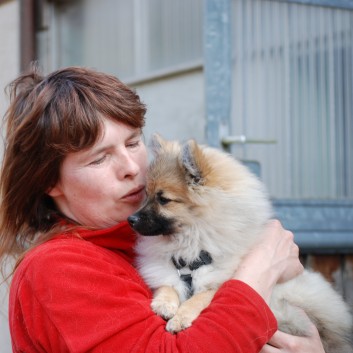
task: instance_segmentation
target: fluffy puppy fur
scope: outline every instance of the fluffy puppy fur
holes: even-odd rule
[[[147,179],[147,200],[140,210],[128,218],[131,226],[140,234],[136,249],[138,254],[138,267],[145,280],[155,292],[152,307],[157,314],[168,320],[167,330],[176,333],[190,326],[200,313],[211,301],[215,292],[223,282],[231,278],[242,258],[258,240],[265,224],[273,215],[271,204],[262,183],[241,164],[232,157],[216,149],[197,145],[192,139],[182,146],[178,143],[165,141],[158,136],[154,136],[153,145],[155,157],[150,166]],[[297,335],[305,335],[308,323],[298,308],[302,308],[318,328],[327,353],[349,353],[353,351],[348,340],[352,331],[352,320],[348,307],[342,299],[318,273],[305,271],[301,276],[275,287],[270,305],[278,321],[280,330]],[[174,259],[181,259],[187,265],[199,259],[201,250],[207,252],[212,259],[191,272],[193,293],[190,298],[190,288],[180,275],[183,269],[177,270]]]

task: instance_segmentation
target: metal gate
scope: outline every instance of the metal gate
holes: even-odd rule
[[[287,228],[292,230],[308,265],[319,269],[340,288],[353,304],[353,235],[353,0],[336,1],[312,0],[205,0],[204,50],[205,58],[207,133],[208,143],[213,146],[226,149],[254,169],[265,182],[273,199],[277,215]]]

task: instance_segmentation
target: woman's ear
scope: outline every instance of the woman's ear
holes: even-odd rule
[[[55,186],[48,189],[46,193],[48,195],[54,198],[57,197],[61,196],[63,194],[60,186],[60,185],[59,181]]]

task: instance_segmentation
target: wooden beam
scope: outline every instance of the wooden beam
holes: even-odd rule
[[[25,71],[29,67],[30,63],[36,59],[35,31],[35,0],[20,0],[20,70]]]
[[[352,309],[353,309],[353,255],[346,255],[345,258],[343,276],[344,291],[343,291],[345,299]]]
[[[15,0],[0,0],[0,6],[8,2],[13,1]]]

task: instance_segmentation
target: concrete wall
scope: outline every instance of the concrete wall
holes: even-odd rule
[[[19,69],[19,2],[15,0],[3,3],[0,7],[0,82],[0,113],[2,118],[7,108],[8,100],[4,93],[4,87],[18,75]],[[0,286],[0,349],[1,353],[11,353],[11,348],[8,324],[8,285],[3,283]],[[0,143],[0,155],[2,155],[2,143]]]
[[[137,85],[135,87],[143,102],[147,105],[146,126],[144,130],[147,144],[149,143],[151,134],[156,132],[168,139],[172,139],[185,140],[189,138],[193,138],[202,143],[205,143],[205,124],[204,93],[204,79],[202,69],[190,73],[180,74],[180,75],[143,84]]]

